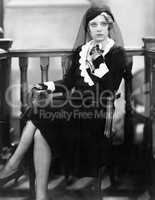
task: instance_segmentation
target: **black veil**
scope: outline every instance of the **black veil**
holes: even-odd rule
[[[89,34],[85,31],[86,21],[86,17],[88,12],[90,12],[90,11],[93,7],[93,6],[89,8],[84,15],[81,22],[78,33],[76,37],[75,44],[74,42],[73,49],[77,49],[76,48],[84,43],[89,41],[90,39]],[[114,20],[113,26],[110,30],[110,37],[115,41],[116,45],[120,46],[124,46],[124,43],[122,35],[119,27],[115,19]],[[97,7],[97,9],[101,9],[103,13],[105,11],[112,13],[111,12],[111,11],[109,7],[110,6],[104,5],[101,6],[103,7]]]

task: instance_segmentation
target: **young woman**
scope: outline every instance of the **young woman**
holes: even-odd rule
[[[65,165],[69,166],[72,174],[79,175],[88,173],[89,169],[96,169],[101,165],[107,165],[110,161],[110,148],[111,146],[109,138],[111,125],[109,123],[109,119],[111,119],[111,110],[113,107],[114,95],[118,89],[123,76],[124,68],[126,64],[126,59],[124,49],[116,45],[113,39],[110,38],[109,33],[113,26],[114,20],[112,13],[101,8],[93,7],[87,11],[85,25],[85,31],[89,34],[92,39],[78,48],[74,54],[72,60],[72,65],[68,70],[63,80],[55,83],[52,82],[44,83],[43,88],[46,84],[53,92],[60,91],[65,91],[66,98],[60,103],[58,105],[53,102],[45,104],[46,105],[39,104],[31,109],[23,116],[27,119],[27,123],[24,129],[19,146],[0,174],[0,182],[3,183],[15,174],[20,162],[28,148],[34,137],[34,159],[36,175],[36,200],[48,200],[47,189],[48,177],[51,160],[55,154],[60,156]],[[37,89],[43,85],[36,85]],[[98,172],[97,171],[93,171],[94,175]]]
[[[97,7],[101,8],[106,11],[111,12],[111,10],[109,6],[105,4],[105,1],[103,0],[89,0],[91,7],[87,10],[83,17],[81,22],[79,30],[77,35],[76,38],[73,48],[75,49],[84,43],[90,41],[91,39],[91,38],[87,32],[85,32],[85,24],[87,13],[88,10],[89,13],[89,9],[91,9],[93,7]],[[109,32],[109,36],[114,40],[116,45],[124,47],[124,43],[121,31],[115,19],[113,23],[113,25]]]

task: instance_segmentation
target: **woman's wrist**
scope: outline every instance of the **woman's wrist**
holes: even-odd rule
[[[95,68],[95,69],[98,68],[100,67],[98,66],[102,63],[104,63],[104,59],[102,55],[98,56],[95,60],[92,61]]]

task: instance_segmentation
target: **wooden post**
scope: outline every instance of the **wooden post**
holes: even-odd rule
[[[10,144],[9,128],[10,124],[10,107],[8,102],[5,97],[6,93],[8,90],[10,83],[10,77],[11,69],[10,58],[7,56],[3,58],[5,59],[0,60],[0,132],[1,136],[0,140],[1,146],[0,148],[4,146],[9,146]],[[1,49],[5,49],[7,54],[7,50],[11,47],[12,41],[10,40],[4,40],[3,38],[2,42],[0,39],[0,47]]]
[[[143,39],[144,45],[144,50],[145,72],[145,85],[147,86],[149,93],[149,94],[145,100],[145,114],[147,117],[147,119],[145,127],[145,134],[144,139],[145,143],[144,143],[146,151],[147,163],[146,178],[148,177],[148,183],[151,184],[152,184],[152,162],[154,157],[155,159],[155,119],[154,115],[155,105],[155,38],[145,38]]]
[[[66,56],[62,56],[61,61],[62,69],[63,73],[63,77],[65,75],[67,70],[71,65],[72,63],[71,64],[72,60],[71,57],[73,56],[71,55],[67,55],[69,56],[64,55]]]
[[[3,36],[3,32],[4,22],[4,7],[3,0],[0,0],[0,38],[4,37]]]
[[[48,80],[48,75],[49,61],[49,57],[40,57],[40,61],[41,73],[41,82],[49,81]]]
[[[20,73],[21,77],[20,79],[21,81],[21,104],[22,102],[21,112],[24,112],[26,107],[27,107],[27,103],[28,91],[28,83],[27,76],[28,62],[28,58],[26,57],[19,57],[19,64],[21,75]]]
[[[133,58],[132,56],[128,56],[127,58],[126,69],[124,74],[125,92],[125,99],[126,103],[125,108],[124,128],[124,149],[128,155],[130,150],[131,152],[132,147],[131,147],[133,143],[133,126],[133,122],[132,117],[133,119],[132,112],[131,103],[132,85],[132,72]]]
[[[145,113],[149,120],[151,125],[151,127],[147,127],[148,131],[147,132],[147,138],[146,138],[148,142],[147,145],[151,152],[152,150],[155,157],[155,129],[152,128],[155,127],[155,120],[153,119],[152,118],[152,109],[155,105],[155,101],[154,103],[155,97],[155,76],[155,71],[153,65],[154,67],[155,61],[155,38],[143,38],[145,53],[144,52],[145,70],[145,83],[146,85],[149,89],[149,95],[147,95],[147,97],[145,101]]]

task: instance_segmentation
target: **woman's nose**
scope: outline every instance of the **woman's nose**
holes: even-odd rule
[[[98,31],[102,31],[102,26],[99,24],[98,23],[97,30]]]

